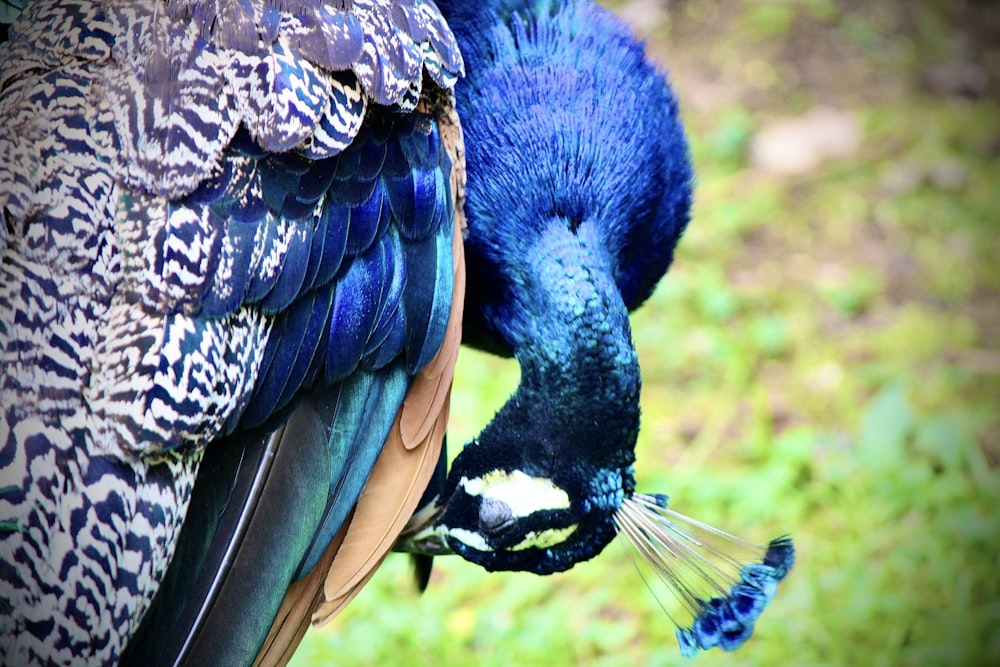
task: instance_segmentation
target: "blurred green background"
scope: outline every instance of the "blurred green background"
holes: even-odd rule
[[[648,42],[648,54],[670,72],[689,131],[698,180],[693,220],[668,277],[632,321],[645,383],[637,471],[640,490],[668,492],[676,509],[758,542],[791,531],[800,560],[747,644],[733,655],[714,651],[696,658],[700,665],[1000,665],[1000,270],[1000,108],[1000,2],[835,2],[829,0],[610,3]],[[293,665],[682,665],[671,623],[636,573],[622,547],[613,543],[602,556],[561,575],[488,574],[460,560],[438,559],[428,592],[416,595],[406,557],[394,555],[340,618],[308,633]],[[517,365],[463,350],[453,396],[452,447],[471,438],[517,385]]]

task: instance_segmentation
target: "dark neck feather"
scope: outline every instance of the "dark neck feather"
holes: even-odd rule
[[[620,468],[631,465],[639,421],[640,374],[629,328],[628,313],[615,282],[610,259],[596,227],[588,221],[575,227],[559,219],[551,221],[536,239],[520,239],[510,247],[524,249],[506,258],[505,272],[511,281],[528,288],[511,290],[495,321],[502,323],[499,333],[521,364],[521,382],[516,392],[495,421],[520,423],[532,431],[531,440],[542,439],[551,444],[553,455],[580,455],[599,467]]]

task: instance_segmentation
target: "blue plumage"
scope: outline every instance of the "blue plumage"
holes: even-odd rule
[[[220,261],[230,267],[229,275],[221,275],[217,272],[211,289],[202,302],[203,313],[208,317],[217,318],[234,313],[245,301],[253,302],[246,297],[249,284],[249,273],[255,250],[255,242],[257,238],[258,227],[254,222],[231,219],[227,231],[227,239],[220,252]]]
[[[434,121],[425,115],[394,117],[375,114],[350,147],[337,156],[314,162],[292,154],[268,154],[242,133],[230,148],[217,174],[184,200],[192,210],[207,208],[228,237],[228,244],[218,243],[212,254],[223,262],[224,283],[217,280],[201,303],[210,317],[228,315],[245,304],[257,304],[265,314],[277,314],[271,338],[262,355],[258,380],[243,421],[249,428],[267,424],[273,413],[287,414],[287,407],[303,384],[322,337],[325,357],[324,383],[342,381],[360,365],[375,371],[410,350],[418,356],[408,362],[412,372],[425,365],[442,340],[448,300],[433,295],[438,288],[450,294],[450,248],[450,194],[444,177],[451,168]],[[405,309],[400,306],[404,291],[410,295]],[[184,241],[183,229],[172,232]],[[408,279],[411,262],[415,277]]]
[[[355,144],[340,155],[310,164],[298,157],[262,155],[254,168],[245,169],[246,179],[231,178],[230,189],[259,190],[266,205],[256,226],[239,222],[230,227],[230,245],[253,251],[254,262],[233,262],[231,283],[248,282],[243,303],[256,301],[264,312],[276,312],[262,355],[254,389],[238,420],[229,420],[227,430],[232,433],[270,431],[301,408],[314,411],[325,426],[330,469],[328,481],[318,492],[325,498],[321,520],[302,529],[312,535],[305,550],[287,549],[273,563],[283,573],[292,562],[293,580],[310,573],[356,503],[415,372],[427,364],[442,344],[450,311],[453,275],[451,198],[447,178],[451,165],[431,118],[415,123],[405,117],[375,113]],[[253,656],[269,627],[281,597],[276,596],[260,609],[258,620],[230,630],[243,638],[229,657],[238,663]],[[411,174],[408,195],[410,207],[400,216],[390,203],[389,184]],[[288,219],[289,201],[314,199],[315,215],[302,219]],[[368,198],[355,203],[356,189],[344,197],[344,184],[367,182]],[[166,575],[171,590],[190,564],[183,559]],[[191,603],[181,594],[156,603],[182,609]],[[202,198],[215,208],[235,198],[230,194]],[[182,534],[180,545],[188,539],[204,541],[214,533],[202,529],[201,534]],[[242,145],[234,159],[238,165],[256,151]],[[149,655],[137,647],[129,659],[139,663]],[[212,485],[225,480],[213,471]],[[216,310],[215,295],[204,302]],[[424,188],[413,187],[414,182],[431,183]],[[147,643],[141,633],[135,647]],[[427,212],[418,220],[416,209]],[[256,227],[256,238],[246,233]]]
[[[443,259],[449,256],[451,240],[443,235],[438,235],[405,245],[406,263],[411,269],[408,275],[408,283],[415,287],[403,292],[403,306],[408,326],[405,331],[406,356],[411,373],[428,364],[441,345],[441,330],[431,337],[420,333],[429,329],[429,323],[443,317],[451,305],[447,296],[454,289],[454,276],[446,270],[447,262]],[[451,210],[438,212],[445,219],[450,219]],[[439,267],[435,272],[424,267]],[[450,201],[445,203],[450,207]]]
[[[492,219],[498,210],[508,213],[499,224],[530,228],[545,224],[551,214],[576,223],[589,216],[601,217],[604,242],[614,262],[613,272],[627,307],[635,308],[647,297],[672,260],[674,247],[688,220],[692,177],[676,100],[625,25],[591,3],[578,2],[506,3],[511,10],[538,5],[537,18],[525,19],[515,12],[508,27],[494,26],[489,39],[478,38],[482,18],[469,7],[445,7],[454,28],[469,62],[467,79],[456,90],[464,118],[483,116],[483,122],[466,123],[469,170],[468,217]],[[513,186],[515,177],[534,183],[530,190]]]
[[[302,338],[295,355],[283,369],[284,382],[279,396],[272,401],[274,405],[283,407],[290,404],[300,389],[311,384],[307,379],[307,374],[317,354],[319,343],[328,324],[330,309],[330,298],[328,293],[314,292],[306,298],[300,299],[289,310],[282,314],[279,325],[288,322],[301,322]],[[276,384],[280,384],[280,374],[274,374],[277,379]]]
[[[323,240],[322,251],[321,255],[315,251],[310,257],[310,263],[315,258],[318,263],[315,272],[315,276],[309,286],[314,287],[329,283],[340,269],[347,251],[347,239],[349,231],[349,211],[343,207],[325,207],[318,216],[317,225],[317,236],[321,236]]]
[[[373,189],[369,197],[357,206],[350,209],[350,219],[348,223],[347,250],[348,255],[354,255],[368,251],[375,240],[384,232],[390,218],[388,205],[385,194],[386,185],[381,181],[372,180]],[[362,178],[357,181],[364,182]]]
[[[280,313],[290,306],[302,292],[306,272],[308,267],[313,229],[312,221],[306,221],[282,214],[282,218],[287,221],[290,229],[285,236],[287,247],[281,272],[277,275],[275,281],[260,302],[261,311],[268,314]]]

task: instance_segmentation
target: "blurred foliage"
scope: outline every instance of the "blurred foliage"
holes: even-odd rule
[[[988,3],[842,3],[826,0],[730,2],[612,3],[647,36],[649,54],[670,69],[688,127],[699,180],[694,215],[670,274],[632,322],[644,375],[643,428],[637,450],[639,488],[668,492],[678,510],[760,542],[791,531],[800,559],[749,643],[736,653],[699,656],[700,664],[891,665],[1000,665],[1000,287],[998,221],[1000,195],[1000,114],[996,103],[999,19]],[[293,665],[681,665],[672,625],[633,569],[624,550],[614,543],[601,557],[552,577],[485,573],[461,560],[438,559],[428,592],[415,594],[405,556],[393,556],[347,611],[325,628],[310,631]],[[804,113],[819,104],[849,112],[861,128],[859,147],[804,173],[773,174],[753,163],[749,148],[765,124]],[[474,436],[518,382],[517,364],[464,350],[455,383],[451,437],[453,446]]]

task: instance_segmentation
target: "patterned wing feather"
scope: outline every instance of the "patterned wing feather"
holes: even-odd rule
[[[305,482],[308,507],[323,506],[319,521],[306,520],[310,513],[287,501],[287,476],[270,472],[243,497],[228,493],[247,475],[258,475],[265,458],[254,458],[222,475],[214,466],[200,476],[195,490],[225,501],[191,506],[191,517],[192,532],[182,531],[179,550],[163,588],[175,594],[157,599],[153,612],[129,649],[131,665],[172,658],[155,637],[159,628],[170,626],[187,641],[173,645],[189,663],[249,660],[263,641],[286,586],[314,571],[352,511],[386,442],[408,442],[398,446],[426,472],[406,477],[395,494],[386,493],[387,507],[398,502],[393,518],[363,510],[366,521],[386,521],[372,566],[381,559],[420,496],[437,458],[437,450],[424,451],[442,436],[444,407],[460,331],[451,308],[461,308],[461,294],[454,298],[456,262],[462,262],[460,236],[449,214],[448,153],[435,149],[443,187],[443,212],[432,215],[440,224],[412,242],[400,230],[408,221],[398,219],[386,203],[375,218],[354,215],[355,209],[332,196],[320,197],[326,207],[350,210],[345,222],[375,228],[373,242],[344,250],[341,269],[330,283],[315,285],[274,317],[252,395],[230,440],[212,444],[208,460],[237,456],[218,449],[253,446],[259,437],[245,429],[269,430],[292,415],[274,454],[276,461],[288,450],[300,422],[321,424],[325,448],[322,481]],[[296,539],[282,538],[283,549],[275,550],[264,527],[283,505],[297,525]],[[399,409],[416,371],[415,387],[428,398],[412,400],[409,409],[437,415],[407,420],[419,424],[420,435],[401,432]],[[447,336],[449,348],[423,367],[407,356],[406,340],[417,340],[416,351],[441,348]],[[181,583],[197,568],[217,573],[210,588],[196,588]],[[406,122],[387,131],[394,142],[413,132],[427,132],[430,124]],[[209,560],[231,552],[237,555],[212,566],[186,560],[181,554]],[[443,252],[407,254],[408,245],[429,243]],[[407,292],[440,290],[442,294],[403,300],[403,286]],[[282,585],[260,584],[271,596],[258,595],[253,572],[262,582],[285,581]],[[276,180],[293,190],[297,179],[287,173]],[[402,466],[381,464],[381,479]],[[326,166],[341,172],[340,155]],[[442,198],[433,190],[423,195],[438,203]],[[244,532],[227,529],[227,525],[248,526]],[[237,608],[248,608],[246,617],[232,612]],[[316,438],[307,430],[302,436],[309,443]],[[421,428],[427,422],[438,423],[435,429]],[[264,217],[275,217],[270,204]],[[412,282],[410,276],[430,276]],[[409,169],[427,167],[422,161]]]
[[[324,439],[331,462],[313,497],[322,499],[322,540],[328,541],[359,493],[412,376],[442,344],[451,286],[451,255],[440,251],[450,232],[449,161],[409,147],[439,144],[435,122],[410,114],[422,94],[434,91],[423,77],[447,86],[463,71],[455,40],[431,1],[356,0],[346,10],[311,2],[38,0],[22,11],[0,50],[0,167],[0,406],[0,474],[4,480],[0,520],[23,529],[5,535],[0,596],[13,610],[34,610],[52,623],[28,624],[20,611],[0,619],[0,663],[63,662],[84,656],[113,663],[147,611],[172,555],[205,447],[267,439],[314,392],[339,392],[348,374],[377,379],[349,387],[386,398],[352,425],[369,438]],[[387,179],[412,179],[413,210],[391,205],[399,189]],[[82,613],[70,613],[76,590],[107,591]],[[337,292],[364,305],[361,312],[336,311]],[[247,458],[235,475],[257,475]],[[441,295],[413,297],[412,290],[444,290]],[[338,413],[335,408],[320,418],[327,427]],[[183,553],[206,553],[204,542]],[[298,560],[277,569],[295,572]]]

